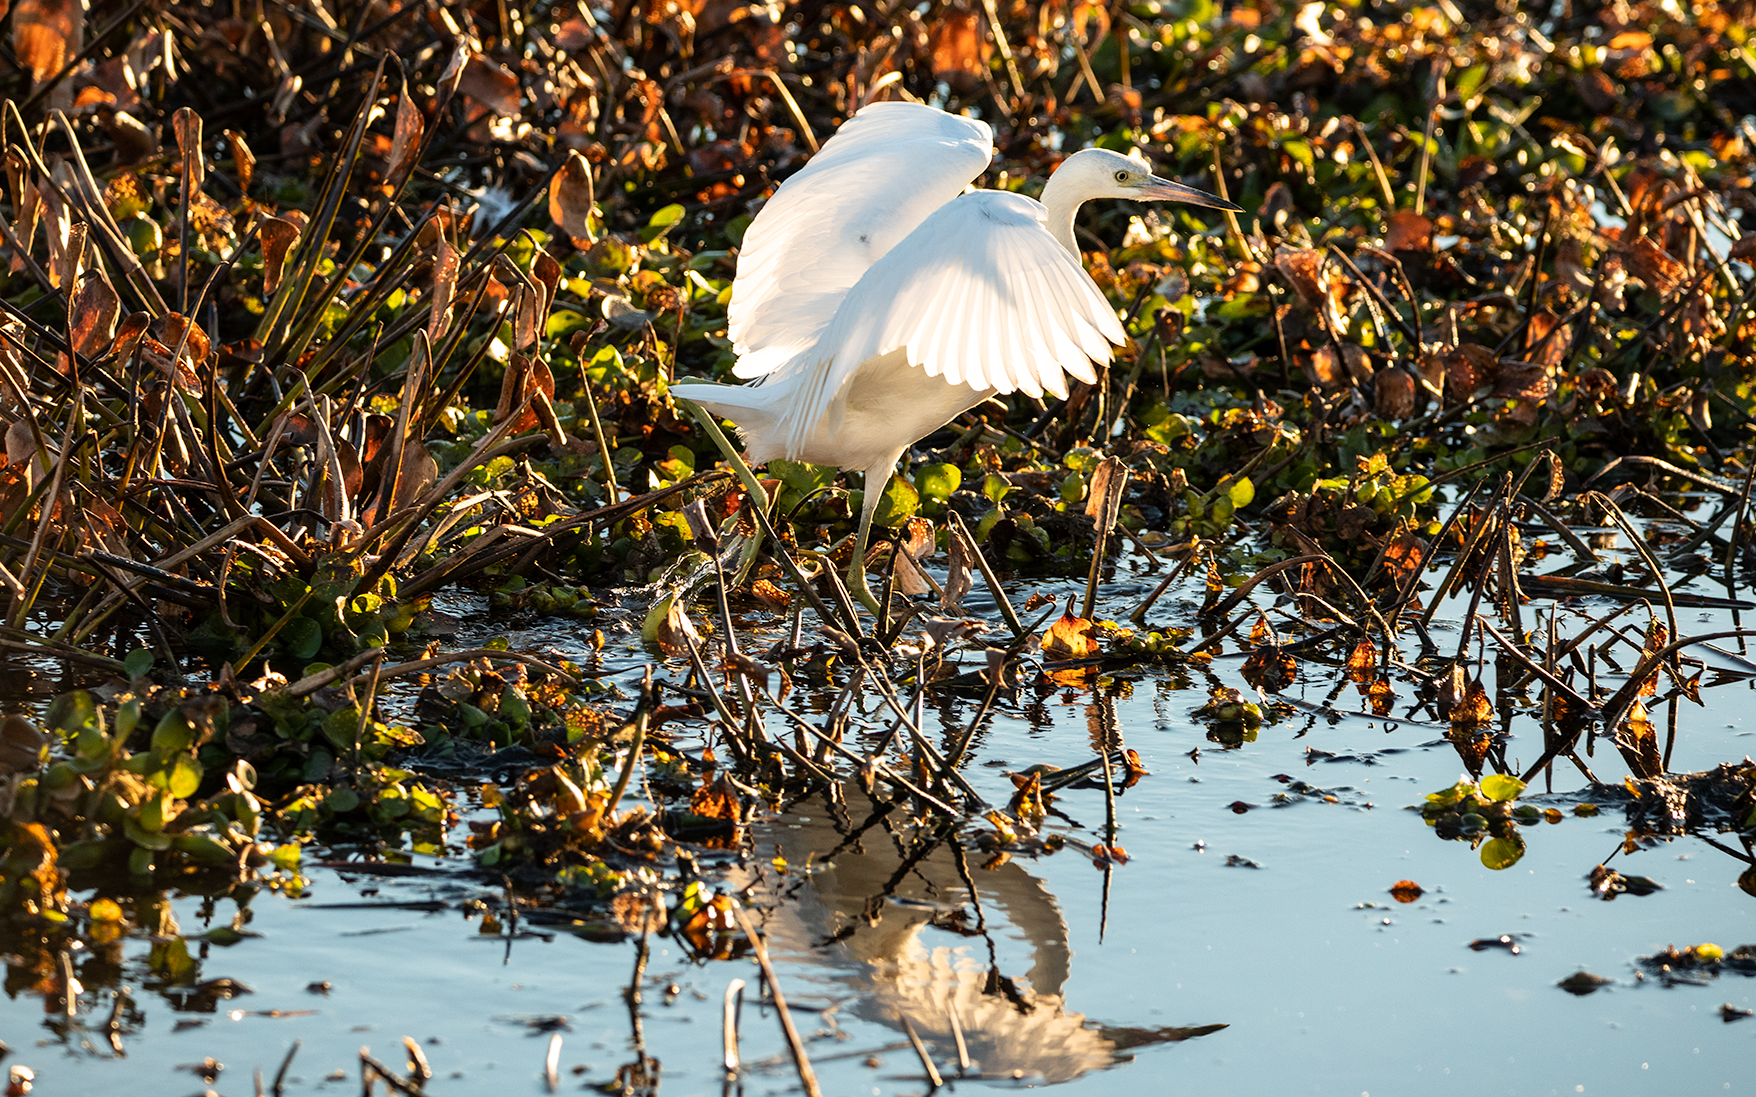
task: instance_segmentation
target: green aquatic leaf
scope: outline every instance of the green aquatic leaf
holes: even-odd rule
[[[961,487],[962,473],[957,466],[945,463],[927,464],[917,471],[915,479],[916,486],[923,498],[943,505]]]
[[[75,735],[88,728],[102,728],[94,696],[86,690],[76,690],[57,697],[46,714],[46,721],[50,726],[68,736]]]
[[[322,627],[317,622],[307,617],[298,617],[289,622],[281,632],[279,639],[286,651],[296,659],[307,660],[316,655],[322,645],[323,639]]]
[[[1525,844],[1520,836],[1514,834],[1507,837],[1495,837],[1483,844],[1480,853],[1480,858],[1483,865],[1492,870],[1499,871],[1516,864],[1525,853]]]
[[[199,787],[203,774],[203,769],[195,759],[187,754],[178,754],[172,761],[167,777],[167,791],[176,798],[183,799],[192,796]]]
[[[874,524],[886,528],[899,526],[915,515],[919,508],[920,496],[913,485],[899,475],[892,475],[874,514]]]
[[[151,670],[154,664],[154,656],[151,650],[144,647],[133,649],[123,660],[125,672],[132,678],[138,678],[145,677]]]
[[[1481,795],[1486,799],[1494,801],[1509,801],[1515,799],[1526,787],[1524,782],[1511,776],[1500,774],[1491,774],[1482,778],[1480,782]]]

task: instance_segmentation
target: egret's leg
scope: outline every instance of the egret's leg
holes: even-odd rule
[[[904,450],[900,450],[885,461],[865,469],[865,483],[864,500],[852,558],[847,576],[849,592],[875,616],[882,616],[880,605],[869,589],[864,565],[872,523],[884,490]]]
[[[876,617],[881,615],[880,605],[868,586],[864,561],[868,547],[870,528],[881,493],[867,489],[854,546],[853,556],[847,574],[847,585],[850,593]],[[872,473],[868,472],[868,485],[872,480]]]

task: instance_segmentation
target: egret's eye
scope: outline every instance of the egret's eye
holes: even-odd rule
[[[1115,174],[1115,181],[1125,183],[1128,179],[1128,173],[1125,171],[1117,171]]]

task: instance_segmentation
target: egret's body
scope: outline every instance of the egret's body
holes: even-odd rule
[[[758,380],[750,386],[680,383],[670,391],[738,424],[751,465],[778,458],[864,470],[866,493],[849,581],[869,606],[862,562],[873,514],[888,477],[907,447],[997,392],[1066,396],[1068,376],[1095,384],[1094,363],[1105,363],[1126,337],[1115,313],[1081,265],[1072,227],[1079,205],[1094,198],[1166,199],[1236,209],[1215,196],[1155,177],[1144,161],[1095,148],[1074,154],[1052,175],[1039,201],[1003,191],[964,191],[993,157],[992,134],[987,124],[916,104],[884,103],[866,107],[840,129],[805,168],[784,183],[750,225],[743,243],[729,311],[729,331],[739,358],[734,374]]]

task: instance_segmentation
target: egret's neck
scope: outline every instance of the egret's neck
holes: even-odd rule
[[[1047,212],[1047,227],[1064,248],[1078,260],[1080,254],[1074,234],[1075,216],[1087,197],[1076,192],[1078,188],[1072,183],[1068,172],[1057,172],[1050,177],[1039,199]]]

